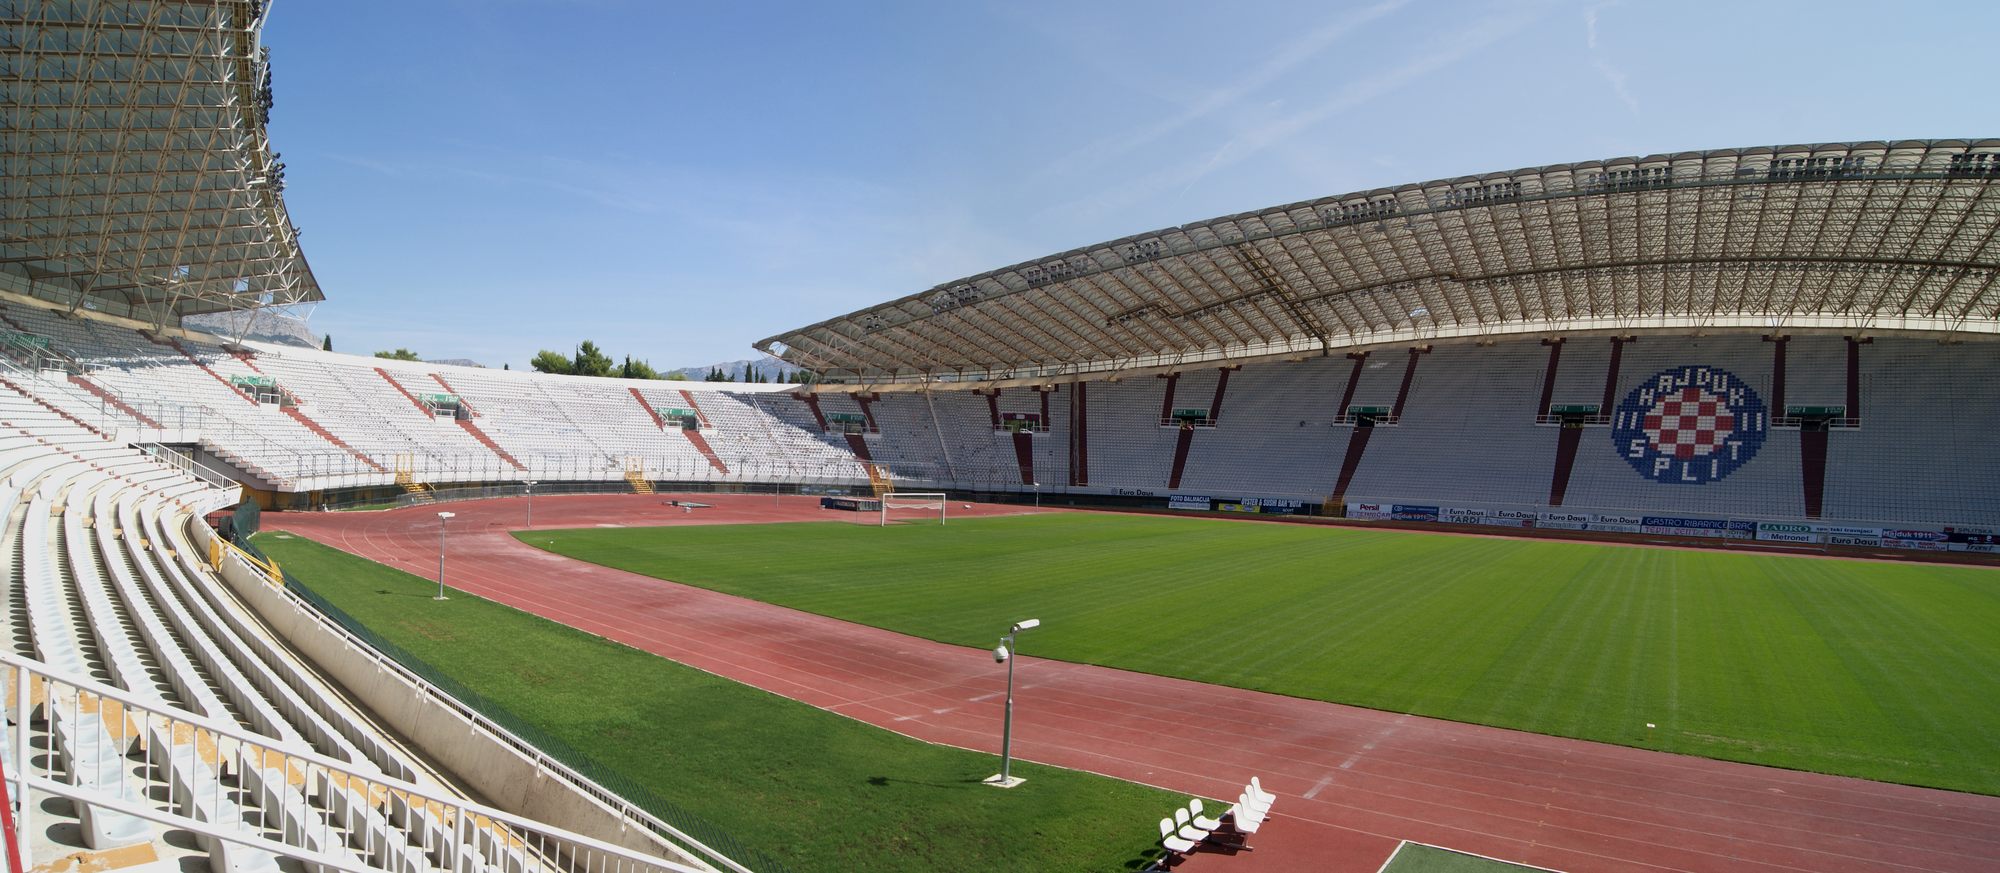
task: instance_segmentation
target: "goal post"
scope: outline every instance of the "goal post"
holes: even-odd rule
[[[892,492],[884,494],[879,498],[880,510],[880,526],[886,526],[890,521],[892,510],[935,510],[938,524],[942,525],[946,523],[946,508],[949,496],[943,492]]]

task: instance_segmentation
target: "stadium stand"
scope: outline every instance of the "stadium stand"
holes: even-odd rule
[[[145,842],[223,873],[270,870],[742,869],[626,804],[611,817],[644,825],[637,852],[465,800],[342,698],[243,609],[222,576],[287,599],[282,573],[214,539],[197,519],[240,498],[299,507],[535,483],[593,486],[1050,493],[1144,506],[1631,531],[1993,551],[2000,524],[1996,337],[1999,333],[2000,140],[1899,141],[1732,149],[1569,164],[1360,192],[1164,229],[988,272],[758,342],[820,380],[806,387],[592,379],[367,358],[197,334],[182,319],[323,300],[282,199],[283,169],[265,136],[270,76],[259,36],[270,3],[106,2],[34,5],[8,22],[59,74],[25,80],[6,112],[9,208],[0,222],[0,556],[9,589],[0,604],[11,798],[28,834],[45,815],[74,821],[76,845],[29,845],[31,857]],[[1219,829],[1186,809],[1161,823],[1163,846],[1193,848]],[[1255,779],[1223,820],[1253,832],[1272,802]],[[449,702],[379,659],[366,664],[442,707]],[[180,95],[173,112],[134,107],[140,90]],[[143,215],[105,211],[132,190],[152,191]],[[561,772],[558,781],[594,803],[616,801]],[[380,657],[361,639],[340,638],[353,659]],[[174,828],[198,835],[197,850],[162,838]],[[131,40],[122,23],[139,21],[154,38]]]
[[[14,394],[110,435],[174,437],[262,490],[387,486],[401,458],[434,482],[621,481],[635,462],[650,480],[690,486],[806,484],[857,489],[868,481],[863,460],[882,465],[907,485],[987,493],[1046,493],[1161,498],[1174,493],[1325,503],[1339,488],[1344,461],[1355,461],[1341,501],[1539,513],[1547,511],[1890,525],[2000,526],[2000,470],[1979,450],[2000,409],[1977,387],[1994,375],[1991,345],[1891,337],[1851,344],[1839,335],[1797,335],[1780,344],[1751,333],[1565,337],[1557,354],[1541,341],[1425,344],[1421,352],[1254,363],[1230,371],[1205,366],[1178,374],[1089,382],[1088,484],[1070,484],[1074,384],[996,390],[851,394],[825,385],[807,399],[780,386],[646,383],[377,360],[275,345],[247,344],[248,360],[195,338],[176,340],[177,349],[84,322],[57,331],[54,314],[7,306],[97,388],[86,392],[65,371],[10,369]],[[1702,482],[1663,482],[1633,467],[1609,412],[1659,374],[1687,366],[1730,375],[1768,422],[1754,451],[1731,471]],[[275,380],[260,403],[225,383],[229,376]],[[1595,409],[1571,422],[1578,433],[1561,470],[1564,407]],[[1819,412],[1804,429],[1773,401]],[[177,426],[158,428],[123,409],[152,410]],[[1817,438],[1823,447],[1812,465],[1801,447]],[[1807,505],[1815,474],[1822,497],[1816,512]],[[1783,345],[1784,391],[1773,381]],[[1845,366],[1852,348],[1857,366],[1851,389]],[[1362,431],[1370,438],[1363,452],[1348,451]]]

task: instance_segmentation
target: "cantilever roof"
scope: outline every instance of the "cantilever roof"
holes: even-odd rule
[[[283,168],[265,138],[271,95],[267,58],[259,40],[268,3],[263,0],[101,0],[23,0],[0,5],[6,52],[0,63],[6,86],[0,98],[0,204],[0,290],[166,325],[187,314],[321,300],[282,201]]]
[[[1576,330],[1822,329],[2000,334],[2000,187],[2000,139],[1846,143],[1717,150],[1568,164],[1407,185],[1297,203],[1142,234],[984,273],[760,341],[755,346],[842,382],[873,383],[1033,379],[1276,355],[1320,354],[1375,343]]]

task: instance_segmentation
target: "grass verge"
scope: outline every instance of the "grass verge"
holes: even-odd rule
[[[287,574],[386,639],[500,707],[673,803],[695,811],[716,826],[797,871],[916,871],[994,869],[1099,871],[1137,868],[1154,855],[1152,823],[1185,797],[1096,775],[1016,762],[1015,771],[1029,780],[1017,789],[999,790],[979,784],[998,764],[993,756],[922,743],[654,656],[463,592],[434,602],[435,583],[289,534],[257,535],[255,544],[284,567]]]

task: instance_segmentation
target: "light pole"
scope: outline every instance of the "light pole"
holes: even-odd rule
[[[1034,507],[1039,509],[1040,505],[1040,499],[1041,495],[1039,481],[1033,483],[1034,493]]]
[[[525,481],[527,502],[526,511],[526,527],[532,530],[532,505],[533,489],[537,482],[536,480],[530,479]]]
[[[1014,702],[1013,697],[1014,648],[1016,635],[1020,632],[1038,627],[1041,622],[1037,619],[1027,619],[1014,624],[993,652],[996,662],[1006,663],[1008,667],[1003,727],[1002,768],[1000,773],[985,780],[985,784],[1006,788],[1015,787],[1023,782],[1025,778],[1011,777],[1011,726]]]
[[[442,601],[448,599],[445,593],[444,583],[446,535],[446,522],[455,516],[455,513],[448,511],[441,511],[437,513],[440,520],[439,550],[437,579],[438,583],[438,592],[433,600]]]

